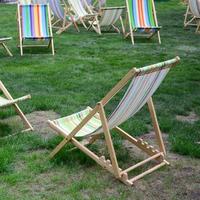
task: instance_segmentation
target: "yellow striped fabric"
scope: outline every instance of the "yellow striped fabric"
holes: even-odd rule
[[[73,129],[77,127],[86,116],[91,112],[91,108],[87,108],[84,110],[79,112],[63,118],[58,119],[53,121],[56,125],[66,133],[66,136],[70,134],[73,130]],[[75,136],[76,137],[83,137],[91,134],[96,130],[102,125],[100,119],[99,115],[98,113],[94,115],[88,122]]]

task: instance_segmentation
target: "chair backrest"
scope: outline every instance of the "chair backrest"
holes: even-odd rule
[[[18,4],[24,4],[22,5],[27,4],[31,4],[32,2],[32,0],[18,0]]]
[[[137,69],[135,69],[135,73],[133,73],[133,76],[130,84],[122,99],[121,100],[118,105],[112,113],[108,119],[108,124],[110,129],[112,129],[117,126],[118,126],[127,120],[138,112],[147,102],[157,89],[169,71],[171,67],[176,65],[180,58],[178,57],[177,57],[173,59],[163,62],[145,67]],[[94,133],[100,133],[102,132],[102,128],[100,128]],[[119,90],[114,94],[115,96],[119,91]],[[122,86],[123,88],[126,84]]]
[[[19,9],[21,20],[22,38],[33,39],[42,39],[49,38],[51,35],[52,37],[51,32],[49,28],[49,24],[50,18],[49,20],[49,15],[48,11],[49,11],[48,5],[36,4],[35,5],[31,4],[32,5],[18,5],[19,7]]]
[[[81,0],[83,1],[79,0],[68,0],[68,1],[74,12],[78,17],[84,17],[88,15],[88,14],[92,14],[92,12],[88,13],[86,9],[88,9],[90,11],[92,11],[88,8],[90,7],[88,6],[86,0]]]
[[[200,0],[189,0],[189,6],[192,13],[195,17],[200,18]]]
[[[100,26],[108,26],[116,23],[119,19],[122,14],[122,13],[124,9],[123,7],[118,7],[120,8],[105,8],[101,9],[102,13],[101,17],[99,22]]]
[[[32,0],[32,3],[35,4],[48,4],[49,2],[49,0]]]
[[[65,17],[64,8],[62,7],[61,2],[60,0],[49,0],[49,5],[53,13],[56,18],[61,19],[63,20]]]
[[[128,13],[129,15],[129,20],[133,29],[136,28],[154,27],[158,26],[157,23],[156,14],[154,10],[155,8],[154,4],[154,0],[126,0]]]

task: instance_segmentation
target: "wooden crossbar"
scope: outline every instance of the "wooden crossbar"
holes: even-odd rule
[[[26,100],[27,99],[31,99],[31,95],[30,94],[13,100],[9,100],[9,102],[1,105],[0,103],[0,107],[6,107],[16,103],[20,101]]]
[[[161,155],[163,158],[163,153],[160,152],[156,154],[138,163],[137,164],[126,169],[121,172],[123,175],[123,173],[127,173],[141,166],[142,165],[143,165],[148,162],[155,159],[156,158],[160,157]]]

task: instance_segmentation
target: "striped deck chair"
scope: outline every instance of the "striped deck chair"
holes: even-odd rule
[[[122,28],[123,26],[122,13],[124,11],[125,7],[121,6],[122,7],[110,7],[102,8],[100,9],[99,18],[99,25],[100,29],[98,30],[97,22],[95,21],[91,22],[91,23],[88,29],[92,28],[91,27],[98,32],[99,30],[99,34],[101,34],[101,30],[102,28],[106,28],[110,30],[111,29],[113,28],[117,33],[120,33],[120,29],[116,26],[116,23],[120,20]]]
[[[88,5],[86,0],[69,0],[66,2],[68,2],[67,6],[69,9],[68,11],[69,15],[73,15],[69,13],[73,13],[76,17],[77,15],[77,21],[80,21],[86,29],[88,29],[91,22],[94,23],[94,21],[97,25],[97,33],[101,32],[98,30],[100,30],[98,18],[98,14],[92,10],[90,6]],[[88,26],[86,24],[87,22]],[[73,12],[70,12],[71,11]],[[96,32],[96,29],[95,30]]]
[[[159,43],[161,43],[160,34],[159,30],[160,30],[161,27],[158,26],[157,18],[155,9],[154,0],[126,0],[126,4],[127,8],[129,28],[130,32],[128,32],[125,36],[125,38],[129,36],[131,36],[131,40],[133,45],[134,43],[134,32],[138,32],[142,34],[139,35],[146,35],[148,39],[149,38],[150,38],[157,33]]]
[[[8,54],[8,55],[12,57],[13,56],[11,52],[5,43],[13,38],[9,37],[0,37],[0,45],[2,45],[4,49],[5,49]]]
[[[73,143],[74,145],[85,153],[103,167],[113,174],[118,179],[128,185],[133,185],[133,182],[169,163],[165,159],[166,152],[153,103],[152,96],[159,86],[171,68],[177,64],[179,60],[179,56],[175,58],[167,61],[141,68],[134,68],[128,72],[102,100],[96,104],[96,105],[93,109],[89,107],[79,112],[66,117],[51,121],[48,121],[51,128],[64,137],[60,144],[53,150],[50,156],[52,158],[69,142]],[[158,150],[140,138],[137,139],[118,127],[124,122],[135,115],[147,102],[150,113],[155,133],[155,137],[158,146]],[[110,130],[115,130],[122,136],[149,156],[148,158],[124,170],[119,167],[116,155],[111,138]],[[104,135],[108,151],[110,158],[108,159],[103,156],[98,156],[86,147],[87,144],[91,144],[103,134]],[[122,99],[109,117],[106,117],[104,108],[114,96],[130,82],[130,84]],[[129,172],[150,161],[155,161],[156,165],[144,172],[132,178],[129,178]],[[88,141],[83,143],[75,138],[87,140]]]
[[[19,116],[23,122],[25,127],[25,130],[22,130],[22,132],[32,131],[33,129],[33,128],[29,122],[26,117],[21,110],[17,104],[18,103],[20,102],[31,98],[31,95],[27,95],[16,99],[13,99],[11,95],[8,91],[4,85],[2,81],[0,81],[0,90],[2,94],[3,92],[3,97],[1,94],[0,99],[0,108],[2,109],[9,106],[13,106],[16,111],[16,112]]]
[[[19,28],[20,48],[20,52],[22,56],[23,54],[23,48],[26,47],[35,47],[39,46],[44,47],[51,47],[53,56],[54,54],[54,46],[52,30],[50,18],[49,5],[35,4],[26,5],[18,4],[18,24]],[[48,44],[36,45],[24,45],[24,40],[37,40],[44,43],[48,42]]]
[[[184,25],[185,27],[189,25],[197,26],[196,31],[196,33],[200,32],[200,0],[189,0],[185,18],[184,23]]]
[[[55,1],[56,0],[49,0],[49,4],[53,14],[52,25],[53,28],[57,29],[57,34],[60,34],[65,31],[73,25],[77,31],[78,32],[80,32],[78,27],[76,23],[77,17],[74,15],[68,12],[68,8],[65,3],[63,0],[63,2],[59,0]],[[61,5],[62,4],[64,5]]]

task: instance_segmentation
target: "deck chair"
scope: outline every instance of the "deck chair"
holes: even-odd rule
[[[22,4],[18,4],[18,20],[19,34],[20,46],[19,44],[21,56],[22,54],[23,56],[23,48],[28,47],[47,47],[52,49],[52,55],[54,55],[54,46],[52,30],[50,16],[49,7],[48,5],[36,4],[32,4],[26,5]],[[34,41],[34,43],[38,42],[42,42],[46,44],[40,44],[24,45],[25,40],[26,41],[31,41],[29,40]]]
[[[68,8],[65,3],[64,1],[56,0],[58,1],[53,0],[49,0],[49,4],[53,14],[52,24],[52,28],[58,29],[57,30],[56,34],[60,34],[65,31],[73,25],[77,31],[78,32],[80,32],[78,26],[76,22],[77,18],[76,16],[71,14],[71,12],[69,16]],[[61,5],[62,4],[64,5]]]
[[[68,1],[67,7],[69,8],[68,10],[68,14],[70,15],[74,15],[78,18],[77,19],[76,21],[80,21],[83,26],[88,30],[90,24],[92,23],[96,23],[97,29],[94,30],[97,31],[98,34],[100,31],[99,23],[98,18],[98,13],[94,12],[88,4],[86,0],[68,0],[67,3]]]
[[[197,26],[197,24],[196,17],[194,16],[192,11],[191,10],[192,6],[193,8],[194,6],[195,1],[191,1],[190,4],[188,0],[187,10],[186,8],[186,13],[183,15],[185,16],[184,21],[184,27],[191,26]]]
[[[19,116],[23,122],[25,126],[25,130],[22,130],[22,132],[32,131],[33,129],[33,128],[29,122],[24,114],[19,107],[17,103],[19,103],[20,102],[31,98],[31,95],[27,95],[16,99],[13,99],[11,95],[6,88],[2,82],[1,80],[0,83],[0,90],[3,95],[4,96],[0,96],[0,108],[4,108],[9,106],[13,106],[15,108],[16,112]]]
[[[167,61],[141,68],[134,68],[128,72],[102,100],[96,104],[96,105],[93,109],[89,107],[79,112],[66,117],[51,121],[49,120],[48,122],[51,128],[64,137],[60,144],[53,150],[49,157],[53,158],[69,141],[94,160],[101,166],[113,174],[118,179],[128,185],[132,185],[137,180],[163,166],[169,164],[165,159],[166,152],[158,122],[152,98],[152,96],[163,80],[169,71],[171,67],[175,66],[179,61],[179,57]],[[135,115],[147,102],[150,113],[155,133],[156,139],[159,149],[157,149],[141,139],[137,139],[130,135],[119,127],[124,122]],[[148,158],[124,170],[119,167],[110,132],[110,130],[115,130],[123,137],[148,155]],[[110,157],[108,160],[103,156],[98,156],[86,147],[86,142],[84,145],[76,139],[79,138],[88,138],[88,144],[93,143],[101,134],[104,134],[107,148]],[[130,81],[130,84],[122,99],[109,117],[106,116],[104,108],[114,96],[126,86]],[[155,166],[140,174],[132,178],[129,178],[128,173],[148,162],[153,160],[157,163]]]
[[[196,33],[200,32],[200,0],[189,0],[185,18],[184,23],[184,25],[185,27],[189,25],[197,26],[196,31]]]
[[[88,31],[91,27],[98,32],[98,30],[100,35],[101,33],[101,29],[104,28],[104,29],[107,28],[108,30],[113,29],[118,33],[120,33],[120,29],[116,26],[116,24],[119,20],[121,22],[121,26],[124,27],[123,25],[123,21],[121,15],[122,17],[122,12],[124,11],[125,7],[121,6],[122,7],[110,7],[102,8],[100,9],[99,18],[99,31],[98,29],[97,22],[95,21],[91,22],[90,27],[89,25]]]
[[[129,30],[130,30],[126,35],[125,33],[125,38],[128,38],[126,37],[131,36],[131,40],[133,45],[134,43],[134,34],[137,32],[141,33],[140,34],[140,36],[145,36],[148,38],[152,38],[156,33],[158,37],[159,45],[161,42],[159,29],[160,31],[161,27],[159,26],[158,25],[155,7],[154,2],[154,0],[126,0],[127,11],[128,17],[128,24],[126,19],[126,25],[129,24]],[[122,31],[125,32],[125,31],[126,30]]]
[[[12,39],[11,37],[0,37],[0,45],[2,45],[4,49],[5,49],[8,54],[8,55],[12,57],[13,56],[11,52],[8,47],[7,48],[6,42]]]

